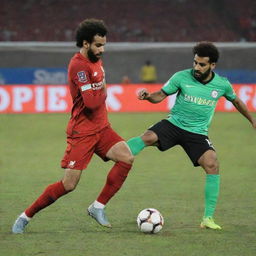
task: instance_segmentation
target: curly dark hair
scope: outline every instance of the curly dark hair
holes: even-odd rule
[[[219,56],[219,52],[217,48],[213,43],[207,41],[203,41],[196,44],[193,49],[193,54],[196,55],[196,54],[200,57],[209,57],[209,62],[212,63],[216,63],[218,60]]]
[[[95,35],[100,35],[98,36],[104,37],[107,33],[107,29],[103,21],[102,20],[94,19],[86,19],[80,23],[76,31],[76,46],[81,48],[83,45],[83,41],[85,40],[90,43],[92,43],[93,40]]]

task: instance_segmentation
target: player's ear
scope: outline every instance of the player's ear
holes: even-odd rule
[[[85,49],[89,49],[89,45],[88,41],[84,40],[83,42],[83,46]]]
[[[215,69],[216,65],[216,63],[214,62],[212,63],[211,64],[211,70]]]

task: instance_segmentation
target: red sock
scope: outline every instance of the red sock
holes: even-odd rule
[[[34,203],[25,210],[25,214],[29,217],[33,217],[37,212],[52,204],[53,203],[60,197],[67,193],[68,193],[65,189],[63,185],[62,181],[58,181],[60,182],[57,182],[48,186],[45,190],[38,198]]]
[[[112,168],[108,174],[106,183],[98,198],[97,197],[97,201],[105,205],[114,195],[121,187],[125,180],[132,166],[131,164],[128,164],[124,162],[117,162]]]

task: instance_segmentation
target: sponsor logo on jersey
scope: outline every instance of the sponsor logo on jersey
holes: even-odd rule
[[[218,94],[218,91],[214,90],[211,92],[211,96],[214,98],[217,98]]]
[[[103,88],[103,87],[105,83],[103,79],[101,82],[96,83],[92,83],[91,86],[93,90],[98,90],[102,88]]]
[[[192,102],[198,105],[214,106],[216,103],[216,101],[214,100],[210,100],[199,97],[189,95],[185,94],[184,96],[184,100],[188,102]]]
[[[93,76],[97,76],[98,72],[94,72]]]
[[[79,82],[85,83],[87,81],[87,77],[86,76],[85,71],[81,71],[77,73]]]
[[[189,88],[196,87],[194,85],[185,85],[185,87]]]

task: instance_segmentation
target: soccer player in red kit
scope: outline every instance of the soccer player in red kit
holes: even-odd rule
[[[61,162],[61,167],[65,169],[64,177],[59,181],[48,186],[35,202],[26,209],[16,220],[12,228],[12,233],[23,233],[26,226],[34,215],[39,211],[45,208],[56,201],[60,197],[74,190],[79,181],[82,171],[86,168],[94,153],[101,157],[104,161],[111,160],[115,162],[107,177],[106,183],[98,197],[87,209],[89,215],[95,219],[100,224],[106,227],[112,227],[105,214],[104,208],[107,203],[121,187],[131,169],[134,158],[124,140],[112,129],[108,120],[105,102],[107,96],[106,89],[105,75],[101,60],[101,56],[104,51],[107,30],[102,20],[88,19],[79,24],[76,34],[76,44],[81,50],[73,56],[68,67],[68,80],[70,91],[73,101],[73,105],[69,122],[67,128],[67,147],[63,158]]]

